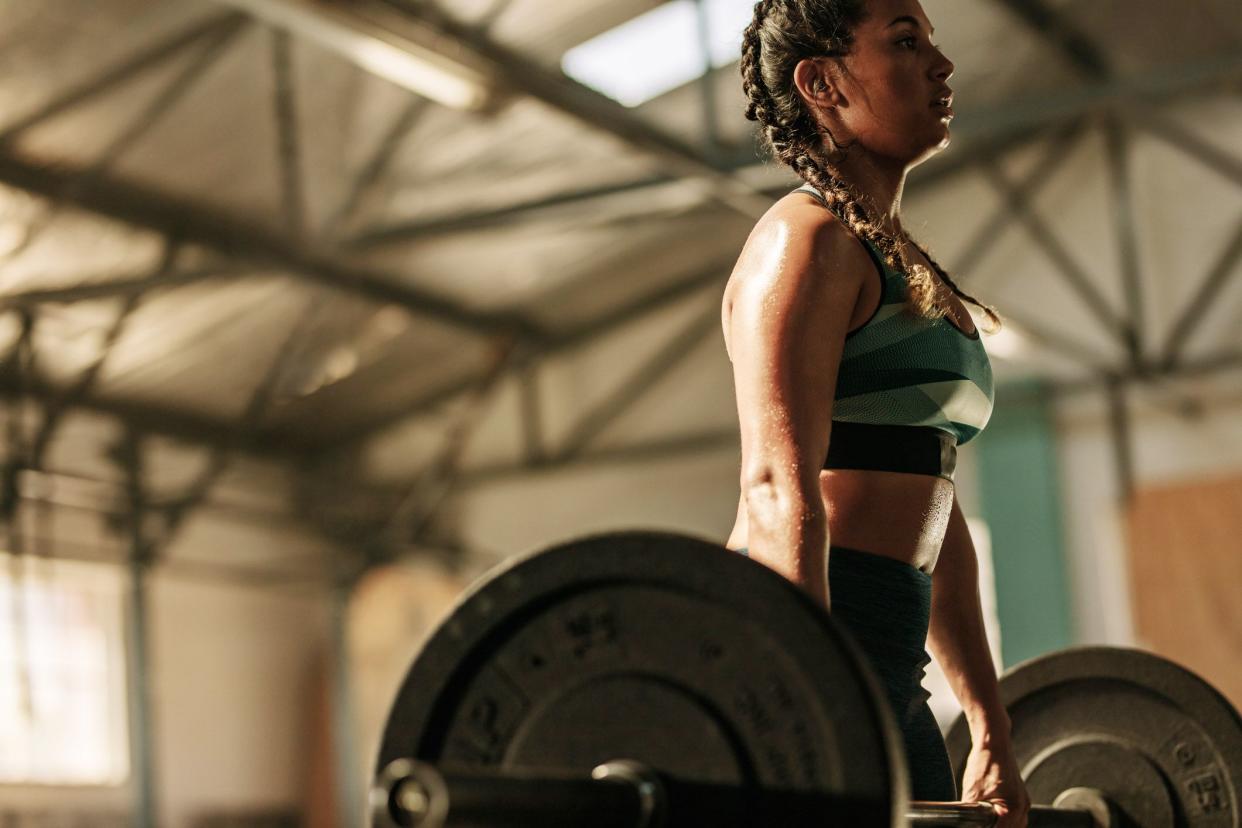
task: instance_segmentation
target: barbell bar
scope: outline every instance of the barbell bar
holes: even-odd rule
[[[752,823],[751,814],[762,814],[763,824],[794,828],[824,828],[829,825],[867,825],[884,816],[885,804],[811,792],[755,790],[723,785],[698,784],[669,778],[632,760],[616,760],[597,767],[589,777],[531,771],[509,772],[463,768],[451,770],[412,760],[397,760],[386,770],[371,792],[374,824],[419,828],[655,828],[676,825],[727,827]],[[995,826],[998,812],[987,803],[911,802],[905,817],[911,826]],[[1029,828],[1115,828],[1118,824],[1110,814],[1105,798],[1098,795],[1097,809],[1033,806],[1028,819]]]
[[[539,813],[538,825],[570,824],[600,828],[635,825],[646,801],[651,822],[661,806],[669,826],[843,824],[864,826],[985,825],[996,816],[987,804],[911,803],[901,738],[881,685],[851,637],[805,593],[768,568],[702,540],[664,533],[634,532],[591,537],[511,560],[471,586],[421,648],[395,698],[378,750],[373,812],[376,825],[413,824],[411,803],[450,803],[457,814],[473,813],[471,825],[492,826],[526,808]],[[1011,721],[1015,755],[1035,808],[1032,825],[1123,825],[1141,828],[1240,828],[1238,805],[1242,782],[1242,718],[1209,683],[1170,661],[1136,650],[1082,648],[1035,659],[1003,675],[999,688]],[[968,728],[960,717],[945,738],[959,783],[970,749]],[[402,782],[397,770],[425,766],[428,780],[447,773],[446,791]],[[629,768],[630,778],[591,780],[600,767]],[[611,797],[606,808],[592,805],[595,796]],[[794,819],[800,803],[809,821]],[[516,797],[498,806],[503,790]]]

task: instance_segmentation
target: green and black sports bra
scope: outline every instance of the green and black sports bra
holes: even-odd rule
[[[957,445],[966,443],[984,429],[994,404],[994,386],[990,362],[977,330],[969,335],[946,317],[930,321],[906,310],[908,285],[904,274],[888,266],[870,242],[860,238],[875,266],[881,283],[881,299],[867,322],[847,333],[834,395],[830,446],[824,469],[855,468],[925,473],[952,479]],[[827,206],[819,192],[808,185],[798,189]]]

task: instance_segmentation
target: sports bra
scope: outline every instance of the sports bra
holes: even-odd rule
[[[833,429],[824,468],[868,468],[931,474],[951,479],[957,446],[967,442],[985,428],[994,404],[994,385],[990,362],[977,330],[968,335],[946,317],[934,320],[921,318],[906,310],[908,287],[904,274],[888,266],[870,241],[860,239],[874,264],[881,283],[881,300],[867,321],[846,335],[834,396]],[[819,192],[808,185],[798,189],[828,206]]]

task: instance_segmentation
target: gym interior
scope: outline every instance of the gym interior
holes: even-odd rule
[[[360,828],[368,823],[377,752],[397,689],[420,648],[477,579],[518,558],[575,538],[635,528],[686,535],[723,547],[739,501],[739,439],[733,375],[721,335],[721,291],[757,217],[800,182],[757,149],[736,66],[751,0],[51,0],[0,5],[0,457],[0,825],[10,828],[104,826]],[[979,556],[981,598],[997,671],[1082,645],[1139,648],[1184,666],[1242,706],[1242,50],[1242,12],[1236,0],[922,0],[940,46],[955,61],[953,142],[908,178],[905,223],[964,288],[1001,311],[1003,331],[983,338],[997,382],[989,428],[960,451],[954,483]],[[947,730],[960,709],[934,662],[925,681],[938,722]]]

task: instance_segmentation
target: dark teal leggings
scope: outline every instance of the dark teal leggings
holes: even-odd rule
[[[943,737],[927,702],[929,695],[921,686],[925,667],[931,660],[925,648],[930,619],[932,577],[903,561],[834,545],[830,550],[829,571],[831,611],[833,618],[848,630],[863,649],[884,686],[903,737],[911,779],[911,799],[927,801],[956,801],[956,786]]]

